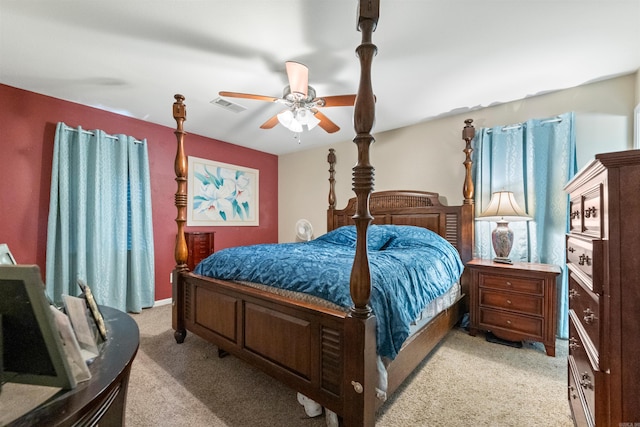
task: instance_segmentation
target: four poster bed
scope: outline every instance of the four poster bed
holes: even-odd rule
[[[416,325],[397,352],[386,358],[379,357],[377,326],[381,321],[371,307],[378,293],[372,291],[372,283],[378,281],[377,257],[379,252],[391,253],[390,242],[399,242],[398,232],[411,228],[410,242],[416,234],[429,233],[454,248],[461,266],[472,258],[474,209],[471,175],[470,145],[475,130],[468,119],[463,130],[466,175],[463,190],[464,202],[459,206],[443,206],[436,193],[417,191],[393,191],[373,192],[373,168],[369,163],[369,148],[374,139],[370,134],[374,117],[374,97],[370,82],[371,60],[377,48],[370,41],[378,19],[378,0],[360,3],[358,27],[362,34],[362,43],[357,50],[362,70],[354,116],[359,161],[354,168],[353,189],[356,194],[343,209],[336,209],[334,169],[335,153],[331,149],[328,157],[330,175],[329,206],[327,214],[327,236],[343,238],[346,232],[352,240],[348,292],[352,303],[347,307],[327,303],[318,298],[300,298],[297,292],[279,292],[260,284],[206,277],[208,266],[199,265],[196,270],[199,274],[189,271],[186,264],[188,254],[184,232],[187,202],[187,162],[185,154],[183,125],[186,115],[183,95],[177,95],[173,108],[178,146],[175,164],[178,187],[175,199],[178,231],[175,250],[176,266],[173,275],[173,325],[176,340],[183,343],[187,330],[217,345],[220,354],[231,354],[260,369],[338,415],[342,424],[349,426],[371,426],[375,424],[375,411],[385,401],[380,398],[380,377],[386,375],[385,392],[391,394],[461,318],[465,310],[466,276],[456,276],[460,288],[428,322]],[[393,230],[377,248],[371,248],[371,242],[382,231]]]

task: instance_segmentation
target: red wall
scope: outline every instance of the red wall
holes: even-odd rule
[[[100,129],[110,134],[125,134],[148,140],[150,165],[155,252],[156,300],[171,298],[170,273],[174,265],[175,220],[177,213],[173,203],[177,186],[174,173],[176,138],[171,128],[18,89],[0,84],[0,243],[7,243],[18,263],[39,265],[44,276],[46,263],[47,228],[53,146],[56,124],[61,121],[72,127],[81,126],[85,129]],[[228,227],[186,228],[194,231],[214,230],[216,249],[246,244],[278,242],[277,156],[190,134],[188,119],[185,123],[185,153],[189,155],[256,169],[260,170],[260,226],[253,227]],[[167,100],[167,116],[172,117],[173,97]],[[188,115],[189,98],[186,102]]]

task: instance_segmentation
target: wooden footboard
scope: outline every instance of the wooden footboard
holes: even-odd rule
[[[346,373],[354,370],[366,372],[372,384],[378,384],[375,346],[375,317],[362,329],[360,321],[355,321],[347,313],[235,283],[207,278],[183,271],[177,276],[184,308],[182,321],[186,329],[217,346],[219,350],[234,355],[337,413],[344,416],[347,405],[345,390],[358,387],[345,379],[354,378]],[[392,394],[461,318],[463,311],[463,295],[454,305],[440,313],[406,342],[398,356],[388,367],[388,395]],[[383,400],[377,399],[371,403],[377,408],[383,404]],[[362,353],[358,348],[364,345],[371,347]],[[354,362],[364,356],[366,363]]]
[[[182,322],[185,328],[229,353],[247,362],[339,414],[344,414],[343,381],[345,370],[354,369],[344,362],[349,356],[345,342],[362,341],[362,331],[350,330],[348,313],[297,300],[238,284],[206,278],[183,271],[177,277],[184,309]],[[375,345],[375,325],[371,326],[370,334],[374,334],[371,340]],[[370,354],[375,368],[375,347]]]

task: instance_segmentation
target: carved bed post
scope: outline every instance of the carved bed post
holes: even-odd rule
[[[367,229],[372,219],[369,207],[369,202],[374,180],[374,169],[370,163],[369,150],[374,139],[371,133],[375,116],[375,101],[371,81],[371,70],[372,60],[378,49],[372,42],[372,35],[377,25],[379,14],[379,0],[359,0],[358,30],[362,32],[362,42],[356,50],[361,66],[360,82],[355,104],[354,125],[356,136],[353,141],[358,146],[358,160],[353,169],[353,189],[357,197],[356,211],[353,217],[357,231],[356,251],[350,279],[350,289],[353,305],[345,322],[345,335],[346,339],[344,352],[345,372],[343,385],[344,395],[344,409],[343,420],[345,426],[374,426],[375,421],[377,373],[376,366],[376,324],[369,305],[371,290],[371,282],[370,269],[367,252]]]
[[[332,148],[330,148],[327,158],[329,165],[329,174],[330,172],[329,181],[330,185],[328,199],[329,207],[328,205],[327,220],[327,231],[333,230],[335,228],[334,219],[334,213],[336,205],[335,184],[335,169],[336,159],[335,150]]]
[[[356,99],[354,115],[354,126],[357,134],[353,141],[358,147],[357,163],[353,169],[353,189],[357,197],[356,213],[353,218],[357,229],[357,239],[355,259],[351,275],[351,294],[354,305],[352,312],[352,316],[365,318],[371,315],[371,310],[368,304],[370,299],[370,275],[366,244],[367,230],[372,218],[369,208],[369,199],[374,186],[374,168],[370,163],[369,149],[375,138],[370,134],[375,118],[375,99],[372,88],[371,79],[371,68],[373,56],[377,53],[377,48],[372,42],[372,34],[376,27],[379,13],[379,0],[361,0],[358,28],[362,33],[362,43],[358,46],[356,51],[360,60],[361,68],[360,83]]]
[[[472,164],[471,155],[473,151],[471,143],[475,135],[475,130],[472,119],[466,119],[462,134],[462,138],[465,142],[465,147],[463,151],[465,154],[465,160],[463,163],[465,167],[465,178],[463,186],[463,203],[461,212],[463,225],[461,230],[462,236],[461,236],[463,242],[470,242],[460,250],[461,259],[465,264],[473,258],[475,231],[474,216],[475,218],[474,191],[474,186],[472,178]],[[469,272],[465,269],[460,281],[463,294],[469,294]],[[464,309],[467,311],[468,307]]]
[[[182,282],[179,278],[179,272],[187,270],[187,266],[188,250],[184,233],[184,227],[186,220],[187,198],[187,160],[184,151],[184,135],[183,124],[186,119],[186,107],[183,102],[185,97],[177,93],[174,97],[176,101],[173,105],[173,116],[176,121],[177,125],[176,129],[174,133],[177,139],[177,149],[174,167],[176,176],[177,188],[175,195],[175,205],[177,209],[177,216],[175,220],[177,224],[177,232],[174,255],[175,256],[176,266],[172,276],[173,288],[172,296],[173,298],[172,321],[175,339],[178,343],[182,343],[186,336],[186,330],[184,326],[184,311]]]
[[[466,155],[466,159],[463,163],[465,166],[466,171],[464,184],[463,188],[464,204],[474,204],[474,185],[472,179],[472,164],[471,155],[473,151],[471,147],[471,141],[475,136],[475,129],[473,125],[473,119],[465,119],[465,125],[462,132],[462,137],[466,144],[464,150],[463,150]]]
[[[330,188],[328,197],[329,209],[335,209],[336,205],[335,184],[335,166],[336,160],[335,149],[330,148],[327,160],[329,164],[329,170],[330,176],[329,178]]]

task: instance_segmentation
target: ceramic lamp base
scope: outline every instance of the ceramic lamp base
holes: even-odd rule
[[[508,226],[508,222],[504,221],[498,221],[497,226],[492,233],[492,244],[496,255],[495,262],[512,264],[511,260],[508,257],[511,251],[513,240],[513,233]]]

